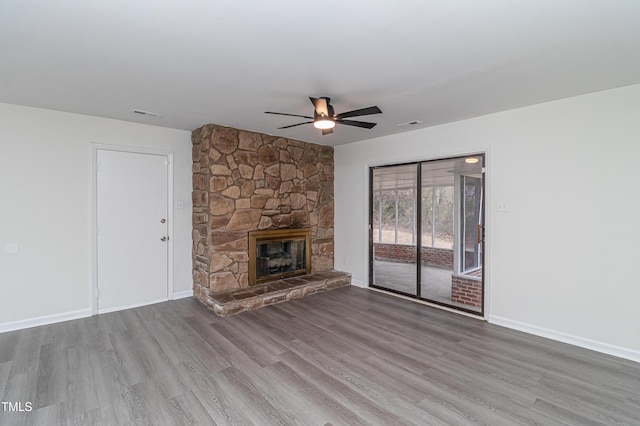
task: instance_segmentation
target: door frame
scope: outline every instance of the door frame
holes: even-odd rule
[[[364,275],[366,280],[361,287],[394,294],[400,297],[426,305],[467,316],[486,320],[490,316],[491,302],[490,296],[491,256],[491,210],[488,206],[491,206],[491,148],[487,146],[473,150],[463,151],[440,156],[422,158],[410,157],[402,157],[396,160],[365,162],[364,166],[366,191],[367,196],[364,200],[365,238],[364,252],[368,254]],[[389,166],[397,166],[471,156],[483,154],[484,160],[482,186],[483,197],[482,202],[484,232],[482,256],[482,286],[483,300],[480,312],[469,311],[433,301],[411,296],[392,290],[371,286],[373,274],[373,214],[371,202],[373,198],[373,168]],[[418,260],[420,253],[418,248]],[[421,282],[417,282],[418,287]]]
[[[168,162],[167,169],[168,176],[167,189],[167,218],[168,222],[167,233],[169,239],[167,242],[167,296],[168,300],[173,299],[174,279],[174,235],[173,231],[174,213],[173,209],[174,203],[174,190],[173,186],[174,178],[174,170],[173,151],[151,148],[90,143],[91,149],[90,157],[91,165],[91,184],[90,191],[91,195],[90,199],[91,204],[90,209],[91,218],[90,223],[90,235],[91,257],[90,301],[92,315],[98,315],[98,276],[97,271],[98,263],[97,246],[98,242],[97,237],[97,174],[98,170],[97,155],[100,150],[165,156]]]

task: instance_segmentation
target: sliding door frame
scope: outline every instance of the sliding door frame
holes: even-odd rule
[[[487,218],[486,205],[487,196],[486,189],[486,184],[487,151],[479,151],[478,152],[433,159],[389,164],[375,165],[368,166],[369,179],[368,204],[368,231],[369,243],[368,282],[369,287],[400,295],[449,309],[484,318],[486,302],[486,260],[487,244],[485,231]],[[482,156],[482,195],[480,209],[482,220],[481,232],[482,236],[481,240],[482,248],[481,256],[482,262],[481,287],[482,301],[480,305],[480,312],[444,302],[421,297],[422,252],[422,164],[437,161],[458,159],[471,156]],[[416,209],[415,213],[416,233],[415,237],[416,245],[416,295],[392,289],[387,288],[374,284],[374,256],[373,221],[374,170],[389,167],[412,165],[416,165]],[[455,231],[454,238],[459,238],[459,230]],[[454,189],[454,196],[457,200],[458,195]],[[454,247],[454,251],[460,248]]]

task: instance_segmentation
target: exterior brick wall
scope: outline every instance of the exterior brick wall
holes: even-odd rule
[[[482,299],[482,280],[474,277],[467,277],[455,275],[452,278],[451,298],[452,302],[466,305],[472,307],[481,307]]]
[[[384,244],[374,243],[374,258],[377,260],[381,260],[405,263],[415,263],[416,255],[416,249],[414,246],[406,245]]]
[[[410,263],[415,263],[416,257],[416,250],[415,246],[408,245],[392,244],[374,243],[374,258],[377,260],[383,260],[395,262]],[[449,249],[426,247],[421,247],[422,265],[440,267],[451,269],[453,268],[453,250]]]

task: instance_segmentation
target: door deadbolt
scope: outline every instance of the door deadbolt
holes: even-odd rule
[[[168,241],[169,239],[169,237],[167,236],[162,236],[161,239],[161,241]]]
[[[166,223],[166,219],[162,218],[164,219],[160,219],[162,220],[160,221],[162,224]]]

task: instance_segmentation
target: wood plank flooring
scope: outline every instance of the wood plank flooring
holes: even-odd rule
[[[0,398],[5,402],[33,403],[31,412],[12,412],[0,409],[0,425],[358,425],[602,425],[640,425],[640,364],[521,333],[369,290],[347,287],[225,318],[218,317],[192,299],[178,300],[59,324],[0,334]]]

